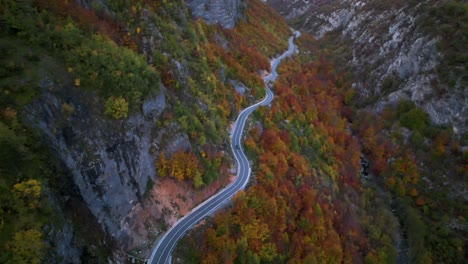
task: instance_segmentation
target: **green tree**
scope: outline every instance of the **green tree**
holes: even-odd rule
[[[269,243],[262,245],[261,249],[259,253],[260,260],[271,261],[277,256],[276,248],[274,244],[272,243]]]
[[[129,105],[125,98],[121,97],[116,97],[113,96],[109,97],[105,104],[105,114],[109,115],[116,119],[125,118],[127,117],[128,113],[128,107]]]
[[[425,112],[418,108],[414,106],[412,109],[405,113],[400,116],[400,123],[404,126],[410,129],[410,130],[423,131],[426,126],[430,122],[428,116]]]
[[[197,171],[193,179],[193,186],[196,188],[198,188],[204,185],[204,183],[200,172],[198,171]]]

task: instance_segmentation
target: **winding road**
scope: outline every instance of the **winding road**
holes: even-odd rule
[[[278,76],[276,69],[282,59],[292,54],[296,48],[293,43],[294,37],[300,37],[300,32],[295,31],[293,36],[289,37],[289,48],[280,57],[271,60],[271,73],[263,78],[266,89],[266,95],[263,100],[241,111],[237,119],[231,132],[231,147],[237,163],[237,175],[234,181],[226,187],[193,209],[176,223],[158,242],[153,251],[148,263],[153,264],[167,264],[171,262],[171,254],[179,239],[194,225],[221,206],[230,200],[235,193],[245,188],[249,180],[251,174],[251,170],[249,162],[242,149],[241,144],[242,133],[248,116],[258,107],[269,105],[274,96],[270,88],[270,82],[273,82]]]

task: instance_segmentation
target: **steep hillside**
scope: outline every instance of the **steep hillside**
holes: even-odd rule
[[[341,110],[351,124],[352,133],[359,139],[362,152],[363,176],[360,184],[370,187],[382,196],[386,195],[391,198],[386,201],[400,224],[400,239],[394,240],[397,251],[395,260],[388,259],[391,255],[376,252],[370,263],[423,263],[464,263],[468,241],[468,231],[464,214],[467,209],[466,180],[468,159],[466,125],[467,88],[466,67],[467,4],[462,1],[266,1],[284,14],[292,25],[310,32],[318,39],[316,44],[321,54],[332,62],[336,86],[346,90],[344,98],[345,108]],[[377,238],[379,233],[371,232],[368,238]]]
[[[255,1],[225,1],[221,4],[208,0],[202,17],[210,23],[220,22],[226,29],[193,19],[190,8],[196,16],[200,1],[167,1],[159,2],[137,1],[6,1],[0,1],[1,25],[1,124],[1,204],[0,247],[5,253],[0,258],[0,262],[37,263],[42,259],[57,263],[104,262],[108,259],[123,260],[129,253],[144,259],[158,237],[178,218],[229,181],[231,160],[228,150],[228,126],[240,108],[264,94],[259,73],[269,69],[268,59],[286,47],[289,29],[279,15],[259,9]],[[236,29],[228,29],[237,22]]]
[[[450,128],[438,126],[431,122],[427,114],[410,101],[400,102],[394,106],[389,105],[379,112],[353,109],[354,90],[323,56],[316,41],[303,33],[298,42],[301,52],[280,66],[278,79],[273,88],[275,97],[271,105],[258,110],[251,121],[244,145],[253,163],[254,181],[250,188],[234,197],[232,206],[220,212],[185,238],[176,252],[177,263],[408,263],[463,263],[467,245],[467,227],[464,213],[467,209],[466,182],[468,152],[462,146],[467,144],[466,138],[460,140]]]
[[[325,52],[341,66],[338,70],[348,70],[353,76],[353,86],[358,93],[361,105],[370,106],[379,110],[387,103],[395,103],[403,99],[408,99],[421,106],[436,124],[453,125],[456,133],[463,133],[467,130],[468,102],[467,78],[466,29],[468,7],[464,1],[452,0],[436,1],[432,0],[418,1],[383,1],[371,0],[323,1],[319,0],[299,1],[268,0],[266,2],[274,7],[296,28],[309,32],[321,41]]]

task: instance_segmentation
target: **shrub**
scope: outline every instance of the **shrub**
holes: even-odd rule
[[[400,123],[404,126],[410,129],[410,130],[423,131],[426,126],[429,122],[429,119],[426,113],[421,110],[421,109],[417,108],[413,108],[413,109],[406,113],[402,115],[400,119]]]
[[[424,145],[424,137],[418,131],[414,131],[416,132],[413,132],[409,139],[409,140],[413,146],[417,149],[422,149],[422,148]]]
[[[400,81],[398,77],[397,76],[389,75],[382,81],[381,88],[382,86],[381,90],[382,94],[388,94],[394,92],[398,88]]]
[[[399,119],[401,125],[404,126],[413,131],[423,132],[426,127],[430,122],[428,115],[414,104],[413,102],[409,101],[401,101],[397,106],[396,112]]]

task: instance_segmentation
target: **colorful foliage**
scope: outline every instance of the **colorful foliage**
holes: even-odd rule
[[[327,66],[311,63],[301,64],[296,60],[285,62],[280,70],[281,76],[274,88],[275,98],[270,109],[266,109],[265,116],[260,116],[264,127],[261,131],[256,127],[252,127],[245,143],[248,150],[256,155],[255,184],[244,193],[242,192],[235,197],[232,208],[216,215],[214,219],[214,225],[206,230],[203,241],[197,245],[202,263],[220,262],[227,263],[266,263],[270,262],[307,263],[323,262],[332,263],[363,261],[365,255],[370,255],[370,245],[356,220],[356,211],[343,208],[342,200],[346,195],[334,189],[356,188],[358,181],[357,177],[360,162],[358,141],[346,130],[346,122],[340,115],[342,99],[341,91],[325,78],[332,78]],[[380,250],[372,251],[382,259],[387,248],[383,246]],[[325,187],[327,182],[334,187],[329,189]],[[391,258],[390,252],[386,257]]]

